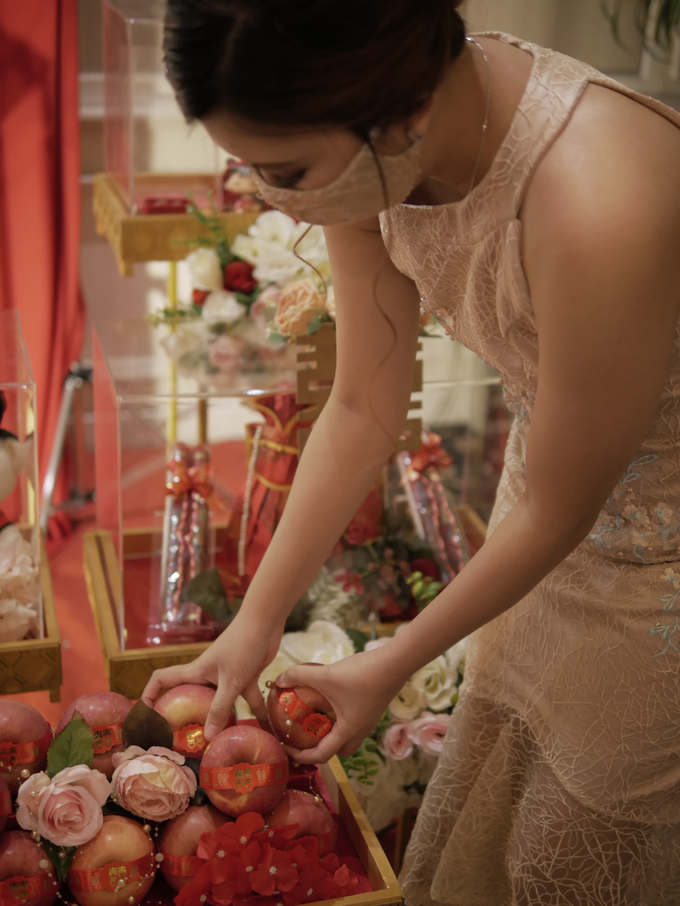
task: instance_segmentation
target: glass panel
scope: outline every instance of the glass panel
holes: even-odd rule
[[[36,424],[36,395],[34,382],[17,311],[0,311],[0,641],[14,641],[29,637],[44,637],[44,626],[39,571],[41,554],[39,529]]]

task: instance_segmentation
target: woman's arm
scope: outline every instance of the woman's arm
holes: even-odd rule
[[[164,688],[187,682],[212,682],[219,687],[205,732],[208,738],[223,727],[237,694],[243,692],[256,713],[262,705],[255,679],[276,653],[286,617],[318,571],[373,486],[404,427],[410,401],[419,328],[419,298],[413,283],[398,272],[389,259],[376,220],[359,225],[329,228],[326,232],[337,304],[337,371],[332,393],[306,444],[281,521],[234,621],[206,653],[191,664],[155,671],[142,697],[150,704]]]
[[[339,717],[335,730],[315,748],[295,755],[302,762],[324,761],[336,750],[348,755],[372,729],[386,706],[410,676],[459,640],[517,603],[584,539],[611,492],[638,449],[656,412],[676,333],[680,299],[680,176],[675,158],[643,151],[649,167],[642,169],[630,144],[623,156],[620,132],[611,146],[593,145],[576,156],[568,144],[557,146],[536,175],[522,214],[525,230],[524,259],[536,318],[540,349],[538,388],[527,444],[525,492],[479,552],[446,589],[412,623],[381,648],[325,668],[294,667],[287,670],[281,683],[311,683],[330,699]]]

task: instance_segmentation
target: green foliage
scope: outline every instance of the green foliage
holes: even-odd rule
[[[213,568],[199,573],[185,585],[180,596],[180,602],[193,603],[222,623],[227,624],[233,619],[234,614],[229,604],[225,587],[220,577],[218,568]]]
[[[352,642],[357,653],[364,651],[366,645],[370,637],[358,629],[350,627],[346,631]]]
[[[678,31],[680,24],[680,0],[632,0],[635,24],[647,42],[651,34],[654,43],[664,51],[668,51],[673,37]],[[619,44],[623,46],[620,35],[620,21],[624,9],[629,8],[631,0],[601,0],[601,5],[603,12],[610,24],[615,38]]]
[[[352,756],[340,756],[340,760],[348,777],[353,777],[363,785],[374,785],[375,781],[373,778],[378,774],[380,767],[380,761],[384,762],[385,758],[379,750],[377,743],[370,737],[365,739],[357,751]]]
[[[128,713],[124,721],[122,731],[123,743],[125,747],[132,746],[139,746],[146,751],[153,746],[160,746],[165,748],[172,749],[173,741],[173,731],[168,721],[159,713],[139,699]]]
[[[422,572],[414,571],[406,580],[407,584],[410,585],[412,593],[417,603],[419,611],[422,611],[439,593],[443,589],[443,584],[435,580],[429,576],[424,576]]]
[[[94,737],[92,731],[79,713],[75,711],[74,716],[64,729],[55,739],[49,748],[47,762],[47,774],[51,778],[66,768],[81,765],[91,766],[94,753]]]
[[[77,847],[63,847],[57,846],[44,838],[41,838],[41,846],[54,865],[59,882],[63,883],[65,882],[76,852]],[[59,857],[62,852],[64,857]]]

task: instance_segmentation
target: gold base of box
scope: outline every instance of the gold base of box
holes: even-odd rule
[[[198,238],[210,238],[210,232],[191,214],[173,214],[133,215],[129,213],[115,179],[107,173],[95,174],[93,186],[93,208],[97,232],[108,240],[115,254],[121,276],[132,276],[134,263],[153,261],[174,261],[184,259],[193,248],[187,243]],[[231,243],[237,234],[246,232],[255,221],[261,212],[245,213],[225,213],[219,215],[227,239]],[[145,182],[152,185],[155,178],[162,186],[174,179],[181,189],[187,177],[144,174]],[[214,177],[206,177],[209,186]]]
[[[119,564],[111,533],[105,530],[91,530],[84,535],[84,568],[89,597],[99,640],[102,649],[110,689],[132,699],[138,699],[155,669],[191,662],[207,648],[209,643],[175,644],[122,650],[114,616],[120,610],[121,596]],[[144,533],[134,532],[140,536]]]
[[[47,554],[43,542],[40,571],[45,630],[45,637],[41,639],[31,639],[0,643],[0,695],[14,695],[26,692],[49,691],[50,702],[59,702],[62,681],[61,644],[55,609],[51,578]]]

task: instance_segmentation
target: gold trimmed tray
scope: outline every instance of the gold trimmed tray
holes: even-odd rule
[[[332,801],[349,836],[364,870],[374,890],[373,891],[339,899],[312,904],[312,906],[402,906],[403,896],[399,883],[386,855],[361,807],[338,758],[334,756],[326,765],[320,765],[320,771]]]
[[[108,240],[114,252],[121,276],[132,276],[134,263],[153,261],[174,261],[184,259],[192,249],[187,243],[191,240],[210,237],[209,231],[191,214],[176,214],[130,215],[114,178],[105,172],[94,176],[93,189],[93,208],[97,232]],[[246,232],[255,221],[261,212],[247,213],[225,213],[220,215],[228,241],[232,242],[237,234]],[[171,177],[160,174],[157,178],[160,185],[167,186],[169,179],[177,179],[179,189],[187,182],[184,176]],[[144,179],[151,187],[154,179],[153,175],[145,174]],[[206,177],[209,186],[213,181],[213,177]],[[197,177],[193,174],[190,179],[195,182]]]
[[[45,637],[41,639],[31,639],[0,643],[0,695],[14,695],[22,693],[48,690],[51,703],[59,702],[62,679],[61,644],[54,601],[51,577],[45,546],[42,541],[40,573],[45,629]]]

